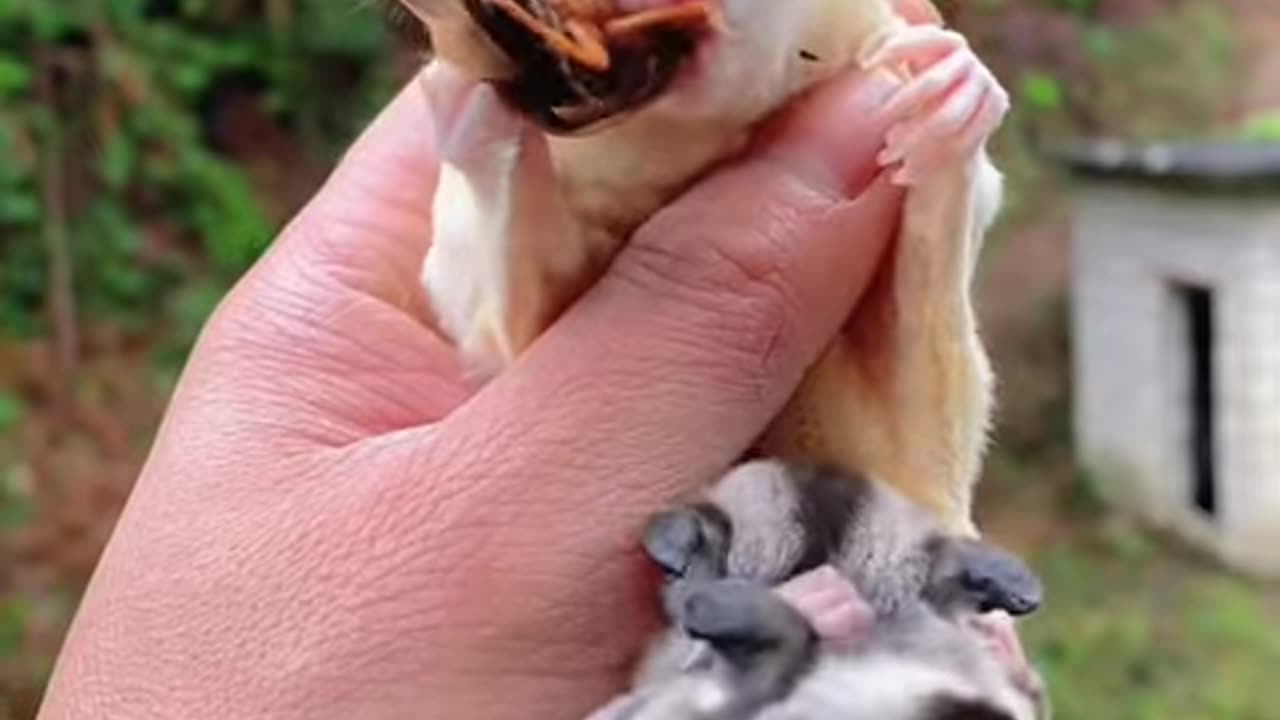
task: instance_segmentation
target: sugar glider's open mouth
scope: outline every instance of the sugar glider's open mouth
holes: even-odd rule
[[[712,11],[706,2],[671,3],[629,14],[616,10],[615,0],[466,0],[467,10],[476,22],[517,67],[517,74],[496,84],[505,100],[546,130],[558,134],[583,133],[637,109],[660,96],[676,77],[685,60],[693,56],[700,38],[712,23]]]

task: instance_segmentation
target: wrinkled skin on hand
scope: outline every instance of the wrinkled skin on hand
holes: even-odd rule
[[[244,717],[497,719],[578,717],[619,690],[652,625],[654,582],[638,549],[638,533],[649,514],[716,475],[747,450],[857,302],[896,223],[903,195],[875,171],[886,130],[867,113],[890,89],[861,75],[838,80],[778,121],[770,142],[700,184],[645,225],[603,279],[544,335],[517,365],[478,392],[466,379],[454,351],[431,326],[416,276],[432,221],[425,202],[438,178],[435,128],[417,84],[396,100],[351,151],[329,182],[213,315],[186,369],[142,475],[91,582],[52,679],[41,718],[213,718]]]
[[[417,277],[433,222],[427,202],[438,179],[439,131],[417,84],[395,100],[353,149],[324,188],[217,310],[195,348],[141,477],[79,609],[42,707],[41,720],[108,717],[165,718],[289,717],[326,718],[554,718],[578,716],[618,690],[650,627],[653,586],[635,541],[646,516],[736,461],[774,416],[861,297],[895,227],[903,195],[878,173],[876,159],[889,129],[870,109],[883,104],[892,88],[857,74],[839,79],[778,120],[759,149],[699,184],[641,228],[604,278],[499,379],[478,390],[432,322]]]
[[[553,320],[598,277],[637,226],[707,168],[737,153],[756,131],[764,112],[851,63],[893,76],[899,87],[871,112],[891,129],[877,162],[889,168],[894,181],[910,188],[892,260],[886,262],[870,299],[856,312],[760,442],[763,454],[816,458],[882,478],[936,513],[953,529],[974,533],[970,509],[991,415],[993,376],[976,329],[970,288],[982,240],[1001,202],[1001,176],[987,158],[984,145],[1007,111],[1007,95],[959,35],[933,25],[904,23],[887,0],[797,0],[791,6],[759,0],[714,0],[726,17],[723,31],[707,36],[681,79],[657,105],[636,111],[609,129],[570,140],[546,136],[512,108],[475,102],[480,85],[474,80],[439,84],[430,101],[442,124],[445,167],[434,201],[437,226],[422,275],[438,321],[478,375],[494,375],[519,358]],[[902,5],[907,20],[916,20],[928,2]],[[454,76],[484,77],[461,61]],[[443,76],[454,67],[441,59],[435,69]]]

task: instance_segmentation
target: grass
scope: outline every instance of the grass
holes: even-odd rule
[[[1151,533],[1070,497],[1074,490],[1062,487],[1060,493],[1028,492],[1024,485],[1005,513],[1054,515],[1061,530],[1050,539],[1041,536],[1027,554],[1046,584],[1046,606],[1025,624],[1025,640],[1052,691],[1055,720],[1277,720],[1280,711],[1280,588],[1234,575],[1171,539]],[[1001,523],[997,518],[990,529],[999,536]]]

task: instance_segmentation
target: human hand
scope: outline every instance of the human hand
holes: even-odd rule
[[[182,378],[144,471],[86,593],[40,717],[220,718],[575,718],[617,690],[650,628],[652,587],[636,539],[647,515],[723,470],[750,446],[851,312],[896,225],[901,192],[877,175],[875,159],[885,133],[868,112],[893,89],[861,75],[834,82],[775,124],[752,155],[719,171],[644,225],[605,276],[510,369],[482,388],[471,388],[450,347],[433,330],[417,278],[431,224],[427,209],[437,173],[433,128],[418,86],[403,93],[368,130],[323,189],[211,318]]]

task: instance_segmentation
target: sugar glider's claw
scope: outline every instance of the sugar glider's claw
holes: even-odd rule
[[[956,143],[957,148],[974,148],[983,144],[1000,125],[1008,113],[1010,108],[1009,95],[1002,89],[998,87],[986,93],[977,111],[958,135]]]
[[[897,32],[869,60],[870,65],[891,67],[906,65],[918,70],[878,111],[891,125],[886,148],[878,158],[881,165],[904,164],[893,179],[901,184],[913,184],[941,162],[974,153],[998,127],[1009,109],[1008,94],[972,51],[963,37],[957,33],[932,26],[913,26]]]
[[[965,37],[959,33],[932,25],[912,25],[894,33],[872,54],[866,59],[865,64],[872,66],[884,66],[891,67],[904,64],[913,66],[917,70],[921,69],[920,64],[968,47],[968,43]]]

